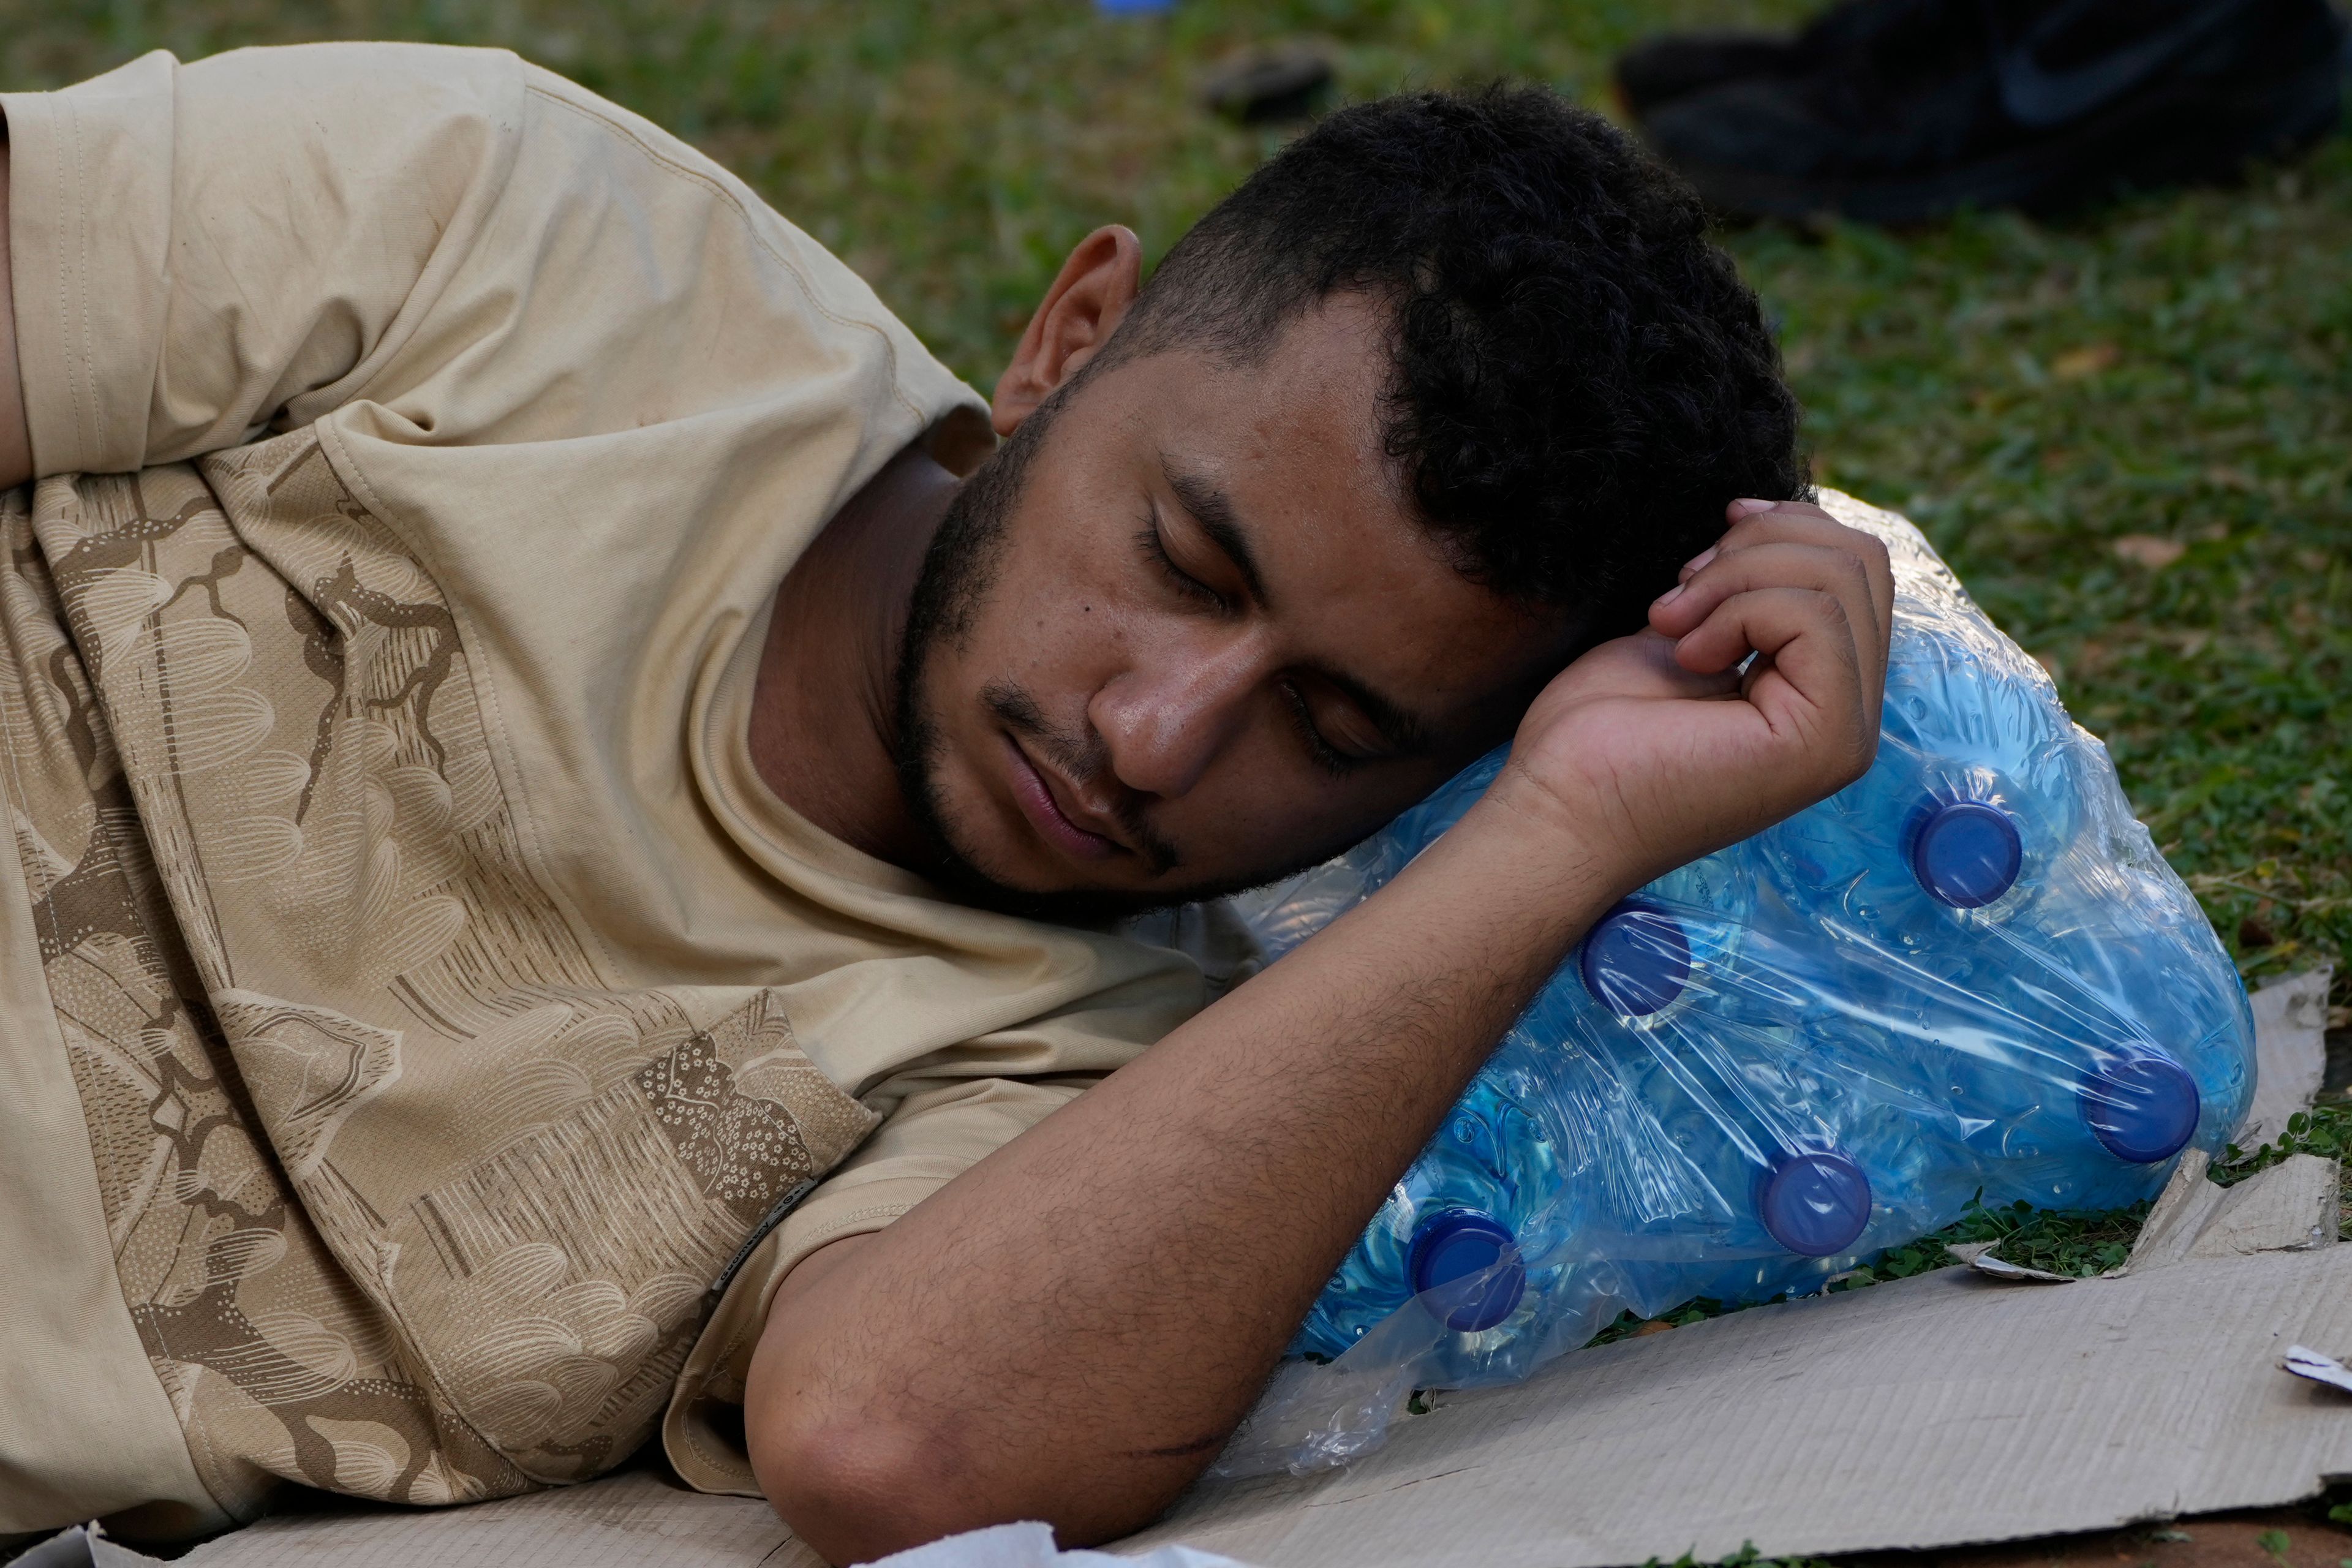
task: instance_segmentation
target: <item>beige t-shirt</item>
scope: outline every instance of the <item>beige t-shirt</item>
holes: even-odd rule
[[[37,475],[8,505],[0,742],[20,863],[0,867],[0,1182],[26,1201],[0,1215],[0,1255],[46,1260],[0,1276],[0,1533],[161,1502],[195,1524],[251,1511],[274,1479],[426,1501],[572,1479],[619,1460],[661,1417],[672,1458],[698,1487],[749,1489],[751,1477],[707,1403],[732,1396],[776,1280],[817,1245],[885,1225],[1202,1005],[1201,967],[1168,947],[974,910],[815,830],[762,786],[744,742],[757,651],[774,584],[841,503],[911,442],[966,468],[986,446],[984,409],[843,266],[714,163],[644,121],[502,52],[362,44],[238,52],[184,67],[159,52],[62,93],[9,95],[15,314]],[[101,871],[122,889],[79,925],[58,915]],[[140,1001],[113,1024],[76,1002],[90,985]]]

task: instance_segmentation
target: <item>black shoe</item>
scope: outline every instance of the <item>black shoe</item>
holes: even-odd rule
[[[1775,76],[1801,66],[1805,58],[1790,37],[1761,33],[1724,31],[1664,36],[1646,40],[1620,56],[1612,68],[1612,83],[1619,104],[1630,116],[1642,119],[1667,101],[1745,78]]]
[[[2248,159],[2294,152],[2338,125],[2345,27],[2325,0],[1872,0],[1881,23],[1858,42],[1813,54],[1804,68],[1742,77],[1664,101],[1641,122],[1647,138],[1721,211],[1798,219],[1829,212],[1885,224],[1929,221],[1966,205],[2057,212],[2126,189],[2236,176]]]
[[[1612,84],[1620,105],[1635,119],[1644,117],[1667,101],[1742,79],[1797,75],[1830,56],[1863,47],[1885,35],[1901,35],[1920,18],[1942,8],[1941,0],[1843,0],[1796,34],[1728,30],[1665,35],[1645,40],[1622,54],[1612,68]]]

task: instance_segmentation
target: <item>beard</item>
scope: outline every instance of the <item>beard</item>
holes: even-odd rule
[[[1227,883],[1143,891],[1086,889],[1039,892],[1010,886],[982,870],[945,801],[937,778],[946,744],[925,694],[926,675],[938,650],[961,651],[995,582],[1011,516],[1023,491],[1027,470],[1066,399],[1084,380],[1083,373],[1045,402],[976,469],[952,500],[924,555],[898,658],[894,710],[894,758],[902,798],[929,848],[923,872],[967,903],[1054,923],[1099,928],[1151,910],[1227,895],[1272,879],[1288,869]],[[1092,781],[1109,768],[1108,748],[1090,726],[1069,731],[1052,723],[1029,693],[1012,682],[990,682],[979,698],[1003,728],[1022,735],[1075,780]],[[1155,877],[1181,865],[1178,850],[1154,833],[1132,795],[1115,789],[1121,828]]]

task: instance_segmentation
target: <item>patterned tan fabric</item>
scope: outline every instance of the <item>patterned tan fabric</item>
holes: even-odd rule
[[[750,1484],[728,1413],[776,1281],[816,1247],[889,1222],[1141,1049],[1202,1004],[1201,967],[1164,946],[975,910],[822,833],[767,791],[748,754],[748,720],[774,586],[843,501],[910,444],[968,463],[983,408],[841,264],[692,148],[572,85],[498,52],[370,45],[240,51],[184,67],[159,53],[62,93],[0,95],[10,134],[12,288],[38,483],[0,509],[0,791],[16,860],[0,881],[0,1244],[38,1251],[43,1268],[0,1273],[0,1533],[140,1509],[142,1527],[187,1530],[251,1511],[279,1479],[419,1502],[485,1495],[593,1474],[660,1426],[680,1472],[705,1488]]]
[[[877,1120],[810,1066],[768,992],[605,991],[575,937],[521,867],[450,615],[417,566],[351,500],[306,431],[190,467],[46,483],[6,513],[8,583],[0,599],[0,740],[19,793],[12,825],[31,879],[44,963],[97,1147],[105,1215],[135,1323],[180,1413],[206,1486],[232,1510],[251,1507],[273,1476],[400,1502],[462,1501],[595,1473],[649,1434],[723,1270],[770,1215],[803,1194]],[[214,488],[243,503],[233,530]]]

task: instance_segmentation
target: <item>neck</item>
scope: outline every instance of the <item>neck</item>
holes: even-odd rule
[[[777,591],[756,681],[748,740],[754,767],[777,796],[815,826],[869,855],[907,867],[919,863],[925,845],[900,789],[895,755],[896,668],[911,600],[927,549],[959,485],[958,479],[918,447],[908,447],[844,505],[790,571]]]

